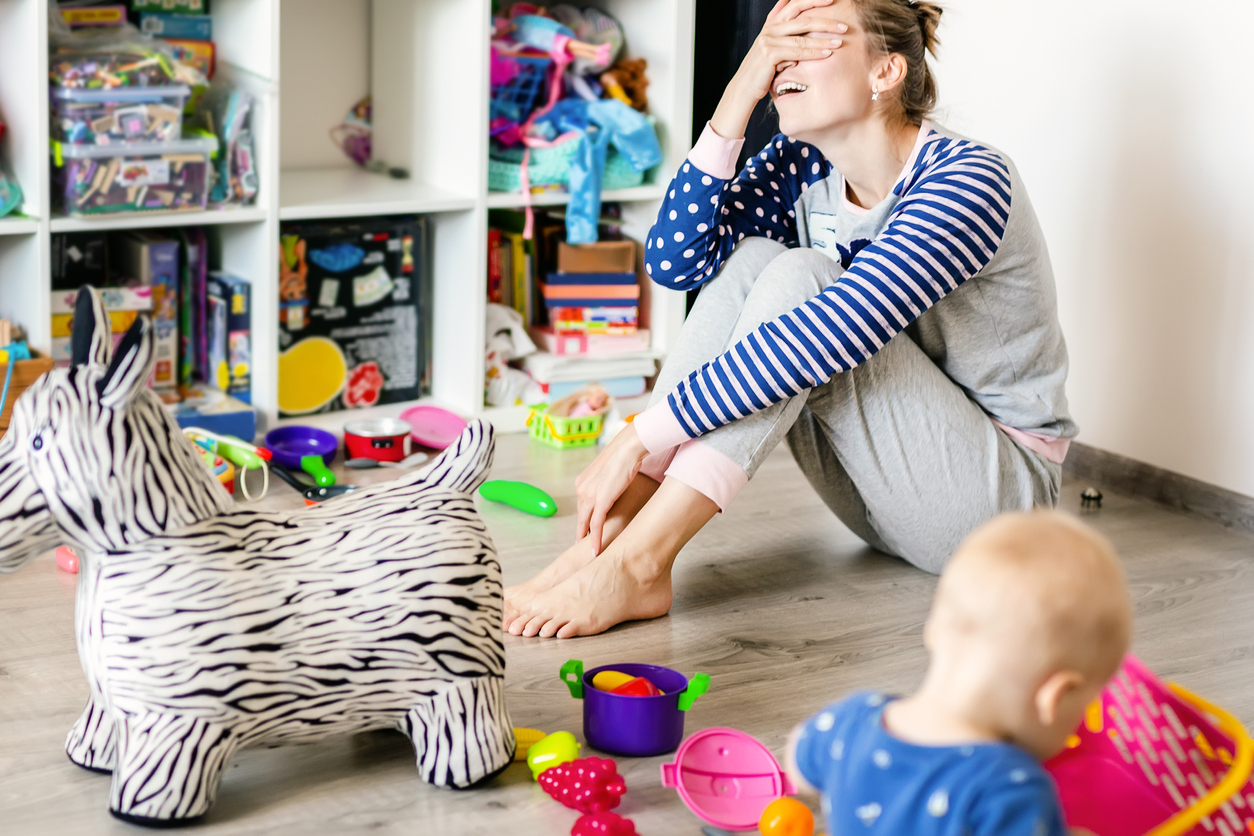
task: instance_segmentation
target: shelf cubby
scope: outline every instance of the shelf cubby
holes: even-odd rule
[[[254,94],[253,132],[261,186],[255,206],[182,213],[133,215],[86,221],[68,217],[53,208],[48,156],[47,13],[54,0],[0,0],[0,114],[10,129],[0,146],[0,157],[25,191],[21,215],[0,219],[0,314],[25,326],[38,350],[50,349],[50,235],[80,230],[162,228],[202,225],[214,228],[219,264],[253,282],[253,399],[265,426],[277,421],[278,241],[282,221],[416,213],[427,218],[434,303],[431,395],[423,399],[467,415],[484,416],[504,429],[520,429],[527,410],[483,407],[487,209],[523,206],[523,195],[487,191],[488,45],[491,0],[212,0],[218,74]],[[622,203],[626,231],[639,241],[644,239],[671,175],[687,153],[690,130],[694,0],[592,0],[624,24],[628,55],[648,59],[650,112],[656,117],[665,160],[640,187],[604,193],[603,200]],[[328,135],[360,97],[372,95],[374,156],[409,172],[407,180],[369,172],[353,165]],[[664,356],[683,319],[684,295],[653,286],[647,296],[656,355]],[[300,420],[338,429],[347,416],[336,413]],[[532,195],[533,206],[564,205],[566,194]],[[371,414],[395,415],[410,404],[377,407]]]

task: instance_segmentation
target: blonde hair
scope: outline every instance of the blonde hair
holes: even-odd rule
[[[872,49],[880,55],[900,54],[905,60],[907,67],[905,79],[897,89],[896,96],[904,118],[911,123],[917,125],[930,114],[936,103],[938,94],[936,79],[927,63],[926,55],[929,51],[935,57],[938,43],[936,32],[943,10],[940,6],[927,0],[854,0],[861,21],[869,37]]]

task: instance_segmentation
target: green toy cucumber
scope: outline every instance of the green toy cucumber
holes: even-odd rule
[[[551,496],[539,488],[524,482],[500,480],[487,481],[480,487],[479,492],[485,499],[506,504],[526,513],[541,517],[551,517],[557,513],[557,504]]]

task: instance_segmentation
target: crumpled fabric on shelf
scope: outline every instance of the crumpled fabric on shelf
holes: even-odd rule
[[[487,306],[486,326],[485,400],[489,406],[507,406],[538,403],[545,400],[544,392],[529,375],[508,365],[510,360],[519,359],[535,352],[537,348],[528,335],[522,316],[517,310],[490,302]]]
[[[578,134],[572,141],[581,143],[572,160],[569,185],[570,199],[566,214],[568,242],[575,244],[592,243],[598,240],[597,228],[601,209],[601,184],[608,147],[612,144],[636,171],[644,171],[662,162],[662,151],[654,129],[642,114],[613,99],[604,99],[590,102],[577,98],[568,98],[559,102],[535,123],[540,132],[547,135]]]

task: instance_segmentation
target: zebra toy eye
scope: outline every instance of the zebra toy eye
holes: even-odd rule
[[[42,449],[43,444],[42,435],[36,435],[32,441],[32,445],[33,449],[38,450]]]

